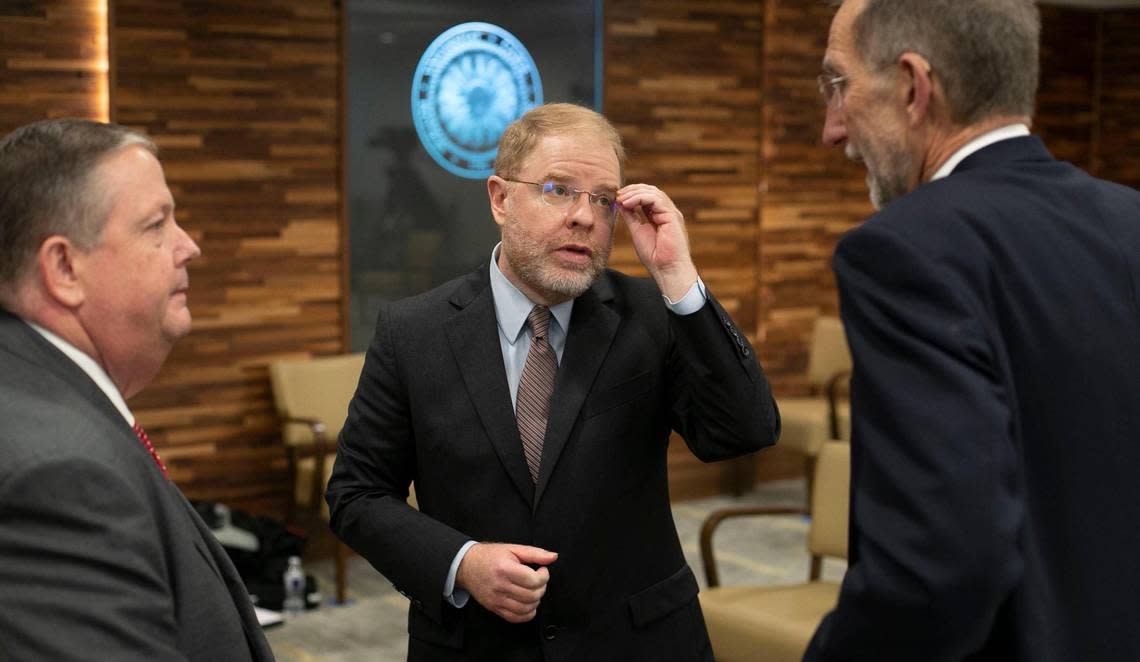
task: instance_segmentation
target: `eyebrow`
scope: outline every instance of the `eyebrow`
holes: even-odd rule
[[[142,216],[143,219],[142,224],[148,224],[155,219],[158,214],[162,214],[162,218],[166,218],[173,215],[176,206],[173,203],[163,202],[157,206],[152,208]]]
[[[554,181],[560,183],[569,183],[576,182],[576,179],[572,176],[555,173],[548,173],[543,179],[543,181]],[[608,184],[603,184],[597,189],[589,191],[593,193],[601,192],[606,193],[615,193],[620,187],[616,185]]]

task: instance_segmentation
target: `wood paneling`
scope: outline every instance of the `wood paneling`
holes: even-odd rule
[[[824,3],[806,3],[793,0],[767,0],[769,21],[766,25],[764,131],[764,199],[760,227],[761,273],[757,288],[761,301],[761,355],[778,396],[801,395],[809,391],[806,376],[808,342],[814,319],[821,314],[837,315],[837,300],[830,262],[837,238],[871,214],[863,168],[844,157],[841,149],[822,145],[821,134],[825,112],[816,82],[826,46],[828,28],[834,10]]]
[[[620,130],[629,156],[625,181],[656,184],[672,198],[686,218],[693,256],[703,279],[749,336],[755,339],[757,312],[759,193],[764,5],[753,0],[710,3],[685,0],[608,0],[605,4],[605,114]],[[734,466],[724,463],[705,465],[694,458],[680,440],[674,437],[670,458],[671,487],[675,497],[719,492]],[[626,232],[618,231],[611,264],[625,272],[644,274]]]
[[[1098,14],[1056,7],[1041,7],[1043,37],[1040,49],[1041,72],[1034,129],[1043,139],[1056,157],[1087,169],[1093,165],[1093,142],[1097,118],[1097,82]]]
[[[90,119],[106,119],[106,38],[103,2],[90,0],[58,0],[38,1],[0,2],[0,136],[23,124],[40,119],[69,116]]]
[[[1099,124],[1095,141],[1094,174],[1140,189],[1140,37],[1140,10],[1106,12],[1101,15],[1101,45],[1099,62],[1101,71],[1099,93]]]
[[[266,368],[269,361],[286,356],[342,352],[341,273],[343,258],[339,220],[339,15],[331,0],[271,0],[215,1],[117,0],[113,13],[115,56],[114,120],[147,132],[158,144],[182,225],[200,245],[204,255],[190,266],[193,331],[176,348],[156,381],[130,403],[169,465],[175,482],[191,497],[216,499],[260,512],[280,512],[287,494],[285,466]]]

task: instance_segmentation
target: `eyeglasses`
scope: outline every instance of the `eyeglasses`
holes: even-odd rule
[[[611,192],[594,193],[578,189],[553,181],[547,181],[542,183],[511,179],[506,179],[509,181],[539,187],[540,198],[546,205],[559,208],[569,208],[583,193],[588,197],[590,208],[599,217],[610,221],[616,216],[617,210],[616,194]]]
[[[834,103],[836,103],[836,109],[842,107],[843,92],[846,85],[849,80],[849,76],[845,75],[834,75],[822,74],[817,77],[818,90],[828,108]]]

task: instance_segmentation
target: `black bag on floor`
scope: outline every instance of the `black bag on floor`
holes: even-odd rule
[[[290,556],[302,556],[308,539],[300,532],[285,526],[272,518],[256,517],[239,510],[230,510],[223,505],[212,502],[192,502],[195,509],[214,533],[234,564],[256,606],[276,611],[282,610],[284,598],[283,576]],[[306,573],[306,608],[319,607],[319,596],[315,579]]]

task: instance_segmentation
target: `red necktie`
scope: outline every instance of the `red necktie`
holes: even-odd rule
[[[136,422],[133,427],[136,436],[147,450],[167,480],[170,480],[170,476],[166,467],[143,428]]]

